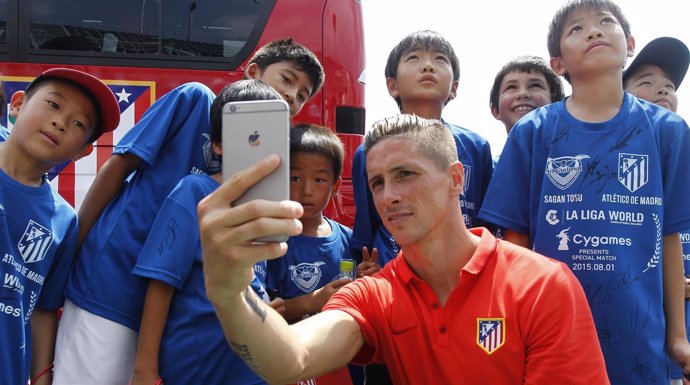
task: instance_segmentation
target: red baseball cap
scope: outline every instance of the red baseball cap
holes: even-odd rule
[[[113,93],[108,86],[99,79],[85,72],[67,68],[53,68],[45,71],[33,80],[26,89],[28,91],[37,84],[48,78],[57,78],[69,80],[78,84],[88,91],[95,101],[100,114],[100,127],[96,127],[97,131],[100,128],[100,134],[113,131],[118,127],[120,120],[120,111],[118,103]]]

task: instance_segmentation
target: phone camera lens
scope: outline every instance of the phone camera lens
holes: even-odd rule
[[[232,105],[228,108],[230,108],[230,112],[234,112],[232,113],[236,112],[236,106],[234,105]]]

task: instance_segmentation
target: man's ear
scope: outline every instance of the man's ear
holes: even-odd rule
[[[72,157],[72,160],[76,162],[78,160],[82,158],[91,154],[94,148],[93,143],[89,143],[84,146],[80,152]]]
[[[244,75],[245,79],[259,79],[261,75],[261,71],[257,64],[256,63],[252,63],[247,66],[247,67],[244,72]]]
[[[455,161],[450,165],[449,170],[450,175],[452,183],[452,187],[455,192],[456,190],[458,195],[464,191],[464,176],[465,178],[464,167],[460,161]]]
[[[395,99],[399,97],[399,93],[397,89],[397,83],[395,78],[386,77],[386,83],[389,94],[389,95]]]
[[[25,91],[17,91],[11,96],[10,103],[10,107],[7,114],[11,115],[15,120],[18,115],[19,111],[23,105],[24,101],[25,101],[26,97]]]

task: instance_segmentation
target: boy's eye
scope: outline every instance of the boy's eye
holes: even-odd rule
[[[408,55],[405,60],[407,61],[411,61],[416,60],[419,58],[417,55],[413,54],[409,55]]]
[[[651,82],[647,81],[643,81],[639,83],[639,86],[650,86],[652,85]]]
[[[82,123],[82,122],[78,120],[74,120],[73,123],[75,126],[83,130],[86,128],[86,125]]]
[[[286,76],[285,75],[281,75],[284,82],[288,84],[291,84],[291,80]]]
[[[302,103],[305,102],[308,98],[306,94],[302,92],[301,92],[297,94],[297,97],[298,101]]]
[[[290,181],[293,182],[298,182],[300,181],[300,177],[298,176],[290,176]]]
[[[606,24],[613,23],[617,22],[611,17],[604,17],[601,22],[601,24]]]
[[[436,60],[448,63],[449,61],[447,57],[443,55],[440,55],[436,57]]]
[[[665,87],[670,90],[673,91],[675,91],[675,86],[672,84],[666,84],[666,86]]]
[[[536,88],[545,89],[544,85],[543,84],[536,82],[538,83],[534,83],[530,84],[530,88]]]
[[[582,27],[578,25],[576,25],[569,30],[569,34],[582,31]]]
[[[47,104],[52,108],[58,110],[60,109],[60,106],[56,103],[50,100],[46,100]]]
[[[504,87],[504,92],[507,91],[511,90],[516,89],[516,86],[512,84],[508,85]]]
[[[321,184],[321,183],[325,183],[328,181],[324,178],[315,178],[315,182]]]

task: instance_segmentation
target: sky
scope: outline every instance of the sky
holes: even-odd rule
[[[503,124],[492,116],[489,107],[489,94],[495,75],[508,60],[521,55],[538,55],[548,60],[546,37],[548,26],[554,13],[565,2],[560,0],[495,0],[473,1],[433,0],[362,0],[365,33],[366,67],[365,82],[366,126],[370,127],[373,122],[399,112],[396,103],[388,94],[385,83],[384,68],[390,50],[410,32],[426,29],[434,30],[445,36],[453,46],[459,58],[461,71],[457,97],[445,107],[443,114],[445,120],[477,132],[490,142],[493,153],[499,153],[507,136]],[[652,39],[661,36],[673,36],[690,46],[690,22],[686,0],[655,0],[651,2],[636,0],[616,0],[631,25],[632,34],[635,38],[637,52]],[[690,74],[678,90],[679,103],[678,114],[690,120]],[[571,89],[564,80],[567,96]]]

